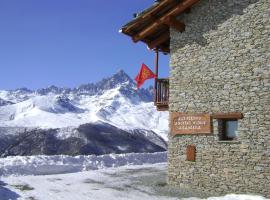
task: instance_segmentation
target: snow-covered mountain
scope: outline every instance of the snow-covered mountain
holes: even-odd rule
[[[93,123],[100,121],[107,123],[126,130],[137,128],[151,130],[157,133],[165,139],[167,138],[168,122],[168,112],[157,112],[153,104],[153,88],[143,89],[137,90],[135,82],[122,70],[112,76],[102,80],[95,84],[91,83],[82,85],[73,89],[69,88],[61,88],[54,86],[33,91],[25,88],[7,91],[4,90],[0,91],[0,127],[31,127],[50,128],[77,127],[82,124],[89,123]]]
[[[131,131],[126,131],[106,123],[102,122],[97,123],[83,124],[76,128],[45,129],[19,129],[11,131],[11,130],[6,131],[7,128],[0,128],[0,157],[12,156],[51,155],[100,155],[114,153],[118,154],[121,153],[128,153],[161,152],[167,150],[167,144],[162,138],[152,131],[149,131],[141,129],[135,129]]]
[[[143,89],[137,90],[135,83],[122,69],[111,77],[104,79],[97,83],[86,84],[75,88],[61,88],[54,86],[33,91],[26,88],[22,88],[15,90],[4,90],[0,91],[0,155],[4,156],[9,155],[29,155],[44,154],[48,155],[59,154],[77,155],[80,154],[95,154],[141,152],[153,152],[166,150],[166,146],[168,123],[168,112],[158,112],[153,104],[153,88]]]

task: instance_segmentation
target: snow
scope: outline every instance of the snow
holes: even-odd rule
[[[206,199],[208,200],[266,200],[266,198],[260,196],[250,195],[242,195],[231,194],[221,197],[210,197]],[[185,198],[182,200],[201,200],[198,198]]]
[[[18,195],[22,199],[28,199],[32,198],[40,200],[53,200],[57,199],[72,200],[79,200],[90,199],[101,200],[130,199],[177,199],[159,196],[154,197],[150,189],[146,187],[133,185],[136,178],[142,175],[146,175],[147,169],[145,173],[141,174],[130,174],[130,172],[152,167],[145,165],[142,167],[126,167],[115,169],[107,169],[95,171],[91,171],[67,174],[40,176],[22,176],[16,177],[12,176],[3,178],[2,181],[7,184],[6,188]],[[157,170],[165,168],[164,164],[159,166],[154,166]],[[28,188],[25,190],[17,188]],[[128,179],[127,176],[131,176]]]
[[[124,95],[119,91],[123,85],[108,90],[101,94],[93,95],[79,95],[70,94],[66,96],[51,93],[47,95],[39,95],[35,93],[28,94],[27,100],[22,100],[14,104],[0,107],[0,126],[5,127],[29,127],[52,128],[77,127],[82,124],[89,123],[94,123],[98,121],[102,121],[108,123],[125,130],[138,128],[143,129],[152,130],[159,134],[163,139],[167,140],[168,124],[168,112],[158,112],[152,102],[144,102],[135,97],[129,98]],[[14,100],[14,93],[4,91],[0,91],[0,97],[6,100]],[[66,103],[59,102],[59,98],[66,98]],[[21,95],[18,99],[24,99]]]
[[[81,155],[73,157],[72,156],[62,155],[46,156],[42,155],[38,156],[12,156],[5,158],[0,159],[0,176],[17,175],[37,175],[67,173],[83,171],[87,170],[100,169],[111,167],[117,167],[125,165],[137,165],[158,163],[167,162],[167,152],[158,152],[156,153],[140,153],[118,154],[110,154],[99,156],[92,155],[86,156]]]
[[[166,185],[166,173],[167,167],[166,163],[161,163],[157,164],[148,164],[133,166],[124,166],[116,168],[105,168],[97,170],[93,170],[64,174],[55,174],[32,176],[34,175],[22,176],[15,176],[1,177],[0,182],[0,200],[6,200],[10,199],[25,200],[33,199],[36,200],[98,200],[127,200],[140,200],[144,199],[155,200],[174,200],[178,199],[189,200],[200,200],[199,195],[189,191],[181,190]],[[211,200],[267,200],[261,196],[249,195],[242,195],[230,194],[222,197],[210,197],[204,199]]]
[[[32,156],[19,156],[0,158],[0,200],[82,200],[86,199],[103,200],[115,200],[122,199],[139,200],[144,199],[171,200],[175,199],[198,200],[204,196],[182,188],[171,187],[166,184],[167,152],[154,153],[109,154],[100,156],[91,155],[87,156],[73,156],[60,155],[46,156],[42,155]],[[87,90],[88,84],[78,89],[79,93],[70,92],[66,93],[56,87],[45,89],[43,94],[25,89],[13,91],[0,91],[0,98],[15,104],[0,106],[0,119],[1,135],[18,134],[23,127],[62,128],[57,136],[63,139],[78,135],[78,132],[73,128],[86,123],[108,123],[121,129],[130,130],[141,129],[152,130],[159,134],[163,139],[167,140],[168,124],[168,112],[158,112],[152,102],[145,102],[137,95],[124,95],[121,91],[125,86],[127,91],[134,92],[132,87],[128,88],[131,83],[126,77],[127,82],[117,83],[117,75],[112,80],[107,79],[102,81],[106,90],[91,95],[91,87]],[[262,197],[253,195],[243,195],[229,194],[222,197],[210,197],[204,199],[211,200],[266,200]],[[125,150],[126,145],[117,145],[118,149]],[[152,137],[152,132],[144,131],[147,136]],[[115,85],[115,87],[107,89],[109,85]],[[122,71],[119,76],[123,75]]]

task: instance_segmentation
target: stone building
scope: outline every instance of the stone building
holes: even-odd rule
[[[249,193],[263,195],[270,198],[270,0],[179,0],[159,0],[151,7],[136,16],[136,18],[123,27],[121,31],[132,38],[134,42],[143,41],[150,49],[170,54],[170,68],[169,87],[157,79],[155,84],[156,94],[155,102],[159,110],[170,110],[170,128],[168,154],[168,183],[175,186],[184,187],[212,194],[219,195],[229,193]]]

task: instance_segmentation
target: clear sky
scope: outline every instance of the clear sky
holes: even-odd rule
[[[131,39],[125,35],[118,32],[122,26],[133,18],[133,14],[142,10],[153,4],[154,0],[0,0],[0,89],[14,89],[22,87],[33,89],[55,85],[61,87],[75,87],[81,84],[95,82],[111,75],[122,69],[133,78],[136,76],[142,62],[146,64],[154,71],[154,52],[147,50],[146,45],[142,43],[133,43]],[[160,61],[160,77],[167,77],[169,69],[168,56],[161,56]]]

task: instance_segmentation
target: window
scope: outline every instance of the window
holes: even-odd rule
[[[218,123],[219,139],[222,140],[235,140],[237,139],[238,121],[237,119],[218,119]]]
[[[238,136],[237,134],[238,128],[238,123],[240,119],[243,119],[243,114],[239,112],[235,112],[233,113],[217,113],[212,115],[212,118],[218,120],[218,129],[219,139],[222,140],[228,141],[232,140],[236,140]]]

